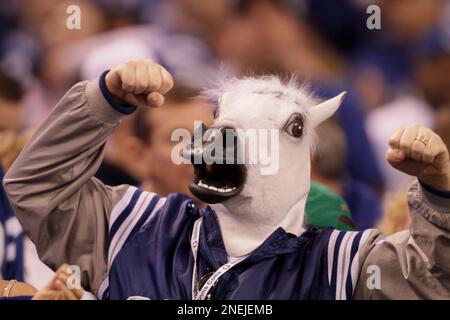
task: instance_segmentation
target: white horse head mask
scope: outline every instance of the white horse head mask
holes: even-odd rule
[[[210,165],[203,163],[194,165],[196,175],[190,186],[191,193],[210,204],[217,214],[226,248],[230,256],[238,256],[249,253],[263,242],[278,227],[298,236],[303,232],[303,220],[305,204],[310,186],[310,151],[314,144],[314,128],[335,113],[344,98],[345,92],[325,102],[320,103],[304,88],[297,85],[293,79],[285,84],[277,77],[263,77],[257,78],[233,79],[224,83],[220,89],[207,91],[206,95],[219,102],[213,127],[216,131],[215,137],[222,136],[229,142],[224,131],[238,132],[238,138],[231,145],[233,149],[242,151],[243,164],[220,164],[214,163]],[[256,161],[263,152],[265,161]],[[220,145],[226,144],[221,141]]]

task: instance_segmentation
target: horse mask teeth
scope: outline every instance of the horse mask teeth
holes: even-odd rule
[[[240,193],[245,183],[246,171],[245,164],[237,164],[237,138],[235,138],[232,146],[226,146],[222,143],[225,148],[221,153],[216,149],[212,150],[214,138],[214,135],[222,134],[222,141],[226,141],[226,134],[230,133],[234,134],[234,129],[229,127],[211,129],[202,124],[198,129],[191,144],[185,150],[183,154],[185,158],[189,159],[194,167],[194,177],[189,186],[189,189],[194,196],[207,203],[219,203],[231,198]],[[227,163],[226,155],[233,155],[233,163]],[[195,140],[195,137],[201,137],[201,141]],[[216,161],[220,159],[223,161]]]

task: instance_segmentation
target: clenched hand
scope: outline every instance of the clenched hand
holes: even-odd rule
[[[121,64],[109,72],[105,78],[106,85],[110,93],[118,100],[125,103],[137,106],[161,106],[164,102],[164,94],[168,92],[173,86],[173,79],[169,72],[163,67],[156,63],[150,60],[143,60],[139,61],[129,61]]]
[[[450,172],[449,153],[444,143],[440,137],[431,130],[417,124],[404,127],[397,130],[391,137],[389,141],[390,148],[387,152],[386,157],[387,161],[395,168],[407,174],[415,176],[420,180],[434,188],[441,190],[450,190]]]

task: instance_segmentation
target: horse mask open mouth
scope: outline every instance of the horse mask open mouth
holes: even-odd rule
[[[193,165],[194,169],[194,175],[193,179],[189,185],[189,189],[193,195],[202,201],[212,204],[222,202],[235,196],[241,192],[245,184],[246,176],[246,166],[238,161],[240,158],[238,147],[239,139],[234,128],[229,127],[215,128],[207,128],[203,123],[197,130],[195,135],[191,144],[186,147],[183,153],[183,157],[189,159]],[[217,145],[217,141],[220,141],[220,146]]]

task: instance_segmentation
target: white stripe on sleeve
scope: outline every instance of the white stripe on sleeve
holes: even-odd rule
[[[336,279],[336,290],[335,294],[337,300],[341,300],[341,289],[343,284],[345,287],[345,283],[343,283],[343,278],[345,278],[345,276],[344,271],[345,273],[344,267],[346,263],[346,261],[344,261],[345,257],[346,250],[349,239],[351,236],[351,232],[346,232],[342,240],[341,244],[339,248],[338,258]]]
[[[330,236],[328,247],[328,279],[330,284],[331,284],[332,272],[333,271],[334,253],[336,242],[337,237],[341,231],[335,230],[334,229]]]
[[[124,210],[128,205],[134,193],[137,189],[136,187],[130,186],[126,191],[122,198],[119,201],[114,207],[111,213],[109,223],[109,228],[110,230],[112,226],[119,216]]]
[[[153,193],[142,192],[139,197],[134,207],[131,212],[126,218],[120,226],[111,241],[108,254],[108,269],[110,269],[112,263],[115,257],[118,253],[122,247],[129,234],[137,222],[155,194]]]
[[[373,229],[368,229],[363,232],[359,242],[358,249],[353,259],[351,266],[351,277],[353,292],[354,290],[359,277],[360,269],[359,252],[359,251],[362,246],[366,241]]]
[[[344,244],[342,262],[342,269],[340,273],[338,273],[338,278],[340,278],[340,288],[337,287],[337,295],[336,295],[338,300],[346,300],[346,288],[348,273],[351,261],[353,258],[351,255],[351,251],[354,239],[358,232],[347,232],[344,238],[348,235],[346,243]]]

